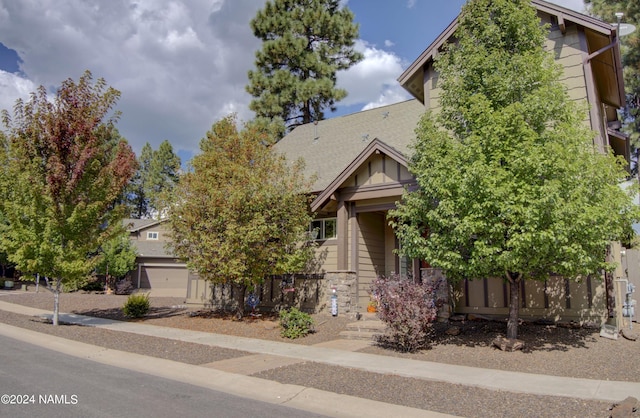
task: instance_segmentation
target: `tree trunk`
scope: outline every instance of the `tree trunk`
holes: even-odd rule
[[[247,286],[243,284],[235,284],[233,285],[236,295],[236,311],[235,315],[237,320],[241,320],[244,314],[245,296]]]
[[[519,287],[521,280],[521,275],[516,273],[507,273],[507,278],[509,282],[510,292],[509,316],[507,324],[507,338],[511,340],[517,339],[518,335],[519,309],[520,302],[519,298],[520,296]]]
[[[58,326],[59,324],[59,297],[61,284],[61,280],[62,279],[58,278],[55,281],[55,288],[53,289],[54,297],[54,308],[53,313],[52,322],[54,326]]]

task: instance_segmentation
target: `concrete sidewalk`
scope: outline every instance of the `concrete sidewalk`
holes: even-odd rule
[[[255,363],[258,370],[249,365],[249,370],[234,369],[234,361],[226,361],[220,365],[212,364],[206,366],[235,373],[249,374],[259,371],[259,367],[277,366],[298,361],[308,361],[359,369],[371,372],[472,386],[488,389],[551,396],[557,396],[614,402],[620,401],[631,395],[640,399],[640,382],[605,381],[523,373],[460,366],[363,353],[352,352],[367,343],[339,340],[314,346],[310,346],[200,332],[128,322],[124,322],[71,314],[61,314],[59,319],[63,322],[103,328],[113,330],[232,349],[270,356],[266,358],[257,357]],[[0,301],[0,309],[27,315],[51,317],[50,312]],[[244,361],[238,363],[246,367],[246,356]]]

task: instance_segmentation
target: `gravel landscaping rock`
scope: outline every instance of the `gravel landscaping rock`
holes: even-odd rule
[[[373,345],[362,350],[369,353],[468,366],[591,379],[640,381],[638,363],[640,343],[622,338],[612,340],[599,337],[599,331],[525,323],[521,326],[519,338],[526,343],[523,351],[504,352],[492,346],[492,341],[507,329],[504,323],[478,320],[456,322],[457,333],[447,333],[450,324],[436,324],[431,348],[415,353],[403,353]],[[560,397],[518,394],[374,373],[310,362],[301,363],[268,370],[253,375],[261,378],[299,385],[376,400],[469,417],[609,417],[611,404],[600,402]],[[292,340],[281,338],[276,316],[265,314],[236,321],[227,316],[202,311],[195,315],[199,308],[185,307],[182,298],[158,298],[151,296],[151,313],[140,321],[148,324],[309,345],[337,339],[340,333],[352,319],[342,316],[335,318],[325,315],[314,315],[316,332],[304,338]],[[193,364],[202,364],[249,355],[244,352],[88,327],[69,325],[54,327],[37,318],[0,311],[0,322],[91,344]],[[115,295],[71,293],[61,295],[61,311],[114,319],[125,320],[120,309],[128,297]],[[53,295],[43,290],[39,292],[10,292],[1,296],[1,300],[47,310],[53,309]]]
[[[440,382],[433,382],[391,375],[384,375],[358,370],[307,362],[270,370],[255,374],[254,376],[287,384],[296,384],[332,392],[433,411],[464,417],[534,417],[538,418],[577,417],[608,417],[611,405],[605,402],[525,394],[514,394],[509,392],[489,390]]]

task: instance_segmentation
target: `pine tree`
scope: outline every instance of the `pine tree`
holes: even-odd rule
[[[127,200],[131,217],[139,219],[148,218],[161,215],[166,206],[171,193],[179,178],[181,160],[174,152],[171,144],[166,140],[160,144],[159,149],[154,151],[148,141],[142,148],[138,161],[138,170],[127,187]]]
[[[145,180],[150,164],[153,150],[148,142],[142,148],[140,155],[137,159],[138,164],[138,168],[125,189],[123,201],[126,203],[130,217],[136,219],[144,219],[150,217],[149,206],[149,200],[146,195],[144,187]]]
[[[358,25],[353,23],[353,13],[346,7],[340,7],[340,0],[269,0],[250,23],[255,36],[263,41],[262,49],[256,52],[255,70],[249,71],[249,83],[245,89],[255,98],[250,105],[251,110],[255,111],[258,118],[276,119],[288,127],[323,119],[325,109],[335,110],[335,104],[347,95],[346,90],[336,88],[336,72],[347,69],[362,59],[362,54],[354,50],[354,42],[358,35]]]
[[[161,217],[167,206],[166,202],[170,197],[171,193],[178,181],[179,177],[181,162],[179,157],[174,153],[173,148],[169,141],[165,140],[160,145],[158,150],[153,151],[148,167],[143,180],[144,193],[149,202],[150,212],[157,217]]]

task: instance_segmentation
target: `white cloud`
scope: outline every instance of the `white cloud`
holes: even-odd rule
[[[377,100],[369,102],[363,106],[361,110],[367,110],[392,104],[400,102],[407,100],[411,98],[409,94],[403,89],[399,86],[385,86],[383,90],[379,94]]]
[[[12,110],[17,99],[21,99],[25,101],[29,99],[29,94],[35,90],[36,86],[31,81],[16,74],[10,73],[0,70],[0,109]]]
[[[199,142],[213,122],[225,116],[229,110],[237,111],[241,120],[253,117],[248,108],[250,97],[244,90],[247,80],[247,72],[253,65],[254,53],[260,46],[260,41],[254,37],[248,23],[264,2],[252,0],[191,0],[187,2],[171,0],[95,1],[71,0],[27,0],[18,2],[0,2],[0,41],[6,46],[17,51],[22,61],[20,68],[26,79],[4,73],[0,79],[0,108],[11,108],[19,90],[33,91],[36,85],[57,86],[68,77],[76,79],[88,68],[96,78],[103,77],[109,85],[123,92],[117,108],[123,112],[118,127],[138,152],[147,140],[156,148],[163,139],[168,139],[176,150],[196,151]]]
[[[356,43],[356,49],[364,54],[364,59],[353,67],[338,74],[338,87],[347,88],[350,95],[342,101],[340,105],[364,104],[362,109],[368,109],[385,105],[408,99],[410,97],[399,84],[396,79],[404,70],[405,65],[397,55],[377,48],[361,40]]]
[[[231,112],[237,112],[241,120],[249,120],[253,115],[248,108],[251,97],[245,91],[247,72],[254,64],[254,51],[260,48],[260,41],[253,36],[248,23],[266,0],[137,0],[115,1],[81,0],[30,0],[10,1],[0,0],[0,42],[17,52],[21,61],[19,75],[0,72],[0,109],[11,109],[17,97],[25,98],[41,84],[50,89],[70,77],[76,79],[88,68],[96,78],[101,77],[123,93],[117,109],[123,112],[118,127],[138,152],[147,140],[156,148],[163,139],[169,139],[176,151],[193,152],[213,123]],[[390,51],[395,42],[386,40],[382,49],[361,40],[356,46],[366,58],[357,65],[338,74],[338,85],[348,89],[349,95],[339,106],[370,108],[408,99],[408,95],[395,80],[409,64]],[[558,4],[578,10],[584,10],[582,0],[553,0]],[[414,0],[406,0],[407,12],[412,14]]]
[[[356,44],[356,48],[366,56],[363,61],[338,76],[338,85],[344,88],[348,86],[349,96],[340,104],[351,105],[363,103],[362,111],[406,100],[412,97],[397,83],[397,77],[402,73],[409,63],[404,62],[392,52],[379,49],[365,41],[360,41]],[[550,0],[552,2],[577,11],[584,11],[584,4],[582,0]],[[386,48],[391,48],[396,44],[386,39],[384,43]],[[411,9],[415,4],[415,0],[408,0],[407,8]]]

